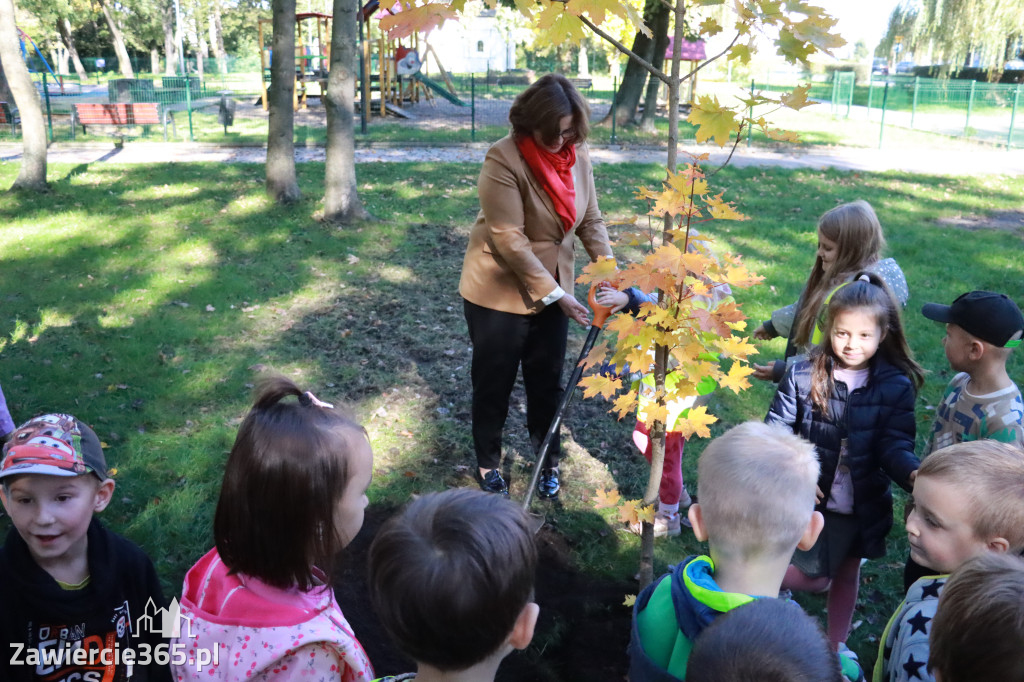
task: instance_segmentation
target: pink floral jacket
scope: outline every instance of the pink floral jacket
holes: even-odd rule
[[[216,681],[271,680],[275,682],[340,682],[371,681],[374,677],[371,664],[340,609],[329,586],[307,591],[276,588],[254,578],[239,574],[231,575],[214,548],[191,568],[185,578],[180,609],[180,635],[172,640],[170,652],[174,678],[179,682],[202,680]]]

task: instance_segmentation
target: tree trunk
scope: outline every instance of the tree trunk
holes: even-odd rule
[[[208,48],[202,27],[200,17],[200,9],[198,4],[194,4],[193,9],[198,47],[196,52],[197,56],[197,70],[200,81],[202,81],[205,69],[205,60],[208,56]]]
[[[175,15],[173,3],[169,2],[164,6],[161,16],[161,21],[163,33],[164,51],[166,59],[164,75],[173,76],[176,72],[178,61],[175,38]]]
[[[13,98],[3,66],[2,58],[0,58],[0,101],[9,102],[7,103],[13,102]]]
[[[21,57],[18,37],[15,26],[15,10],[12,0],[0,0],[0,59],[13,100],[20,113],[23,142],[23,158],[20,172],[10,190],[26,190],[41,192],[48,190],[46,179],[47,159],[47,139],[42,109],[37,91],[33,85],[25,63]]]
[[[357,58],[357,13],[360,0],[334,0],[328,89],[323,98],[327,119],[327,138],[324,216],[325,222],[346,224],[369,217],[358,196],[354,152],[354,105]]]
[[[296,178],[294,147],[295,38],[296,0],[272,0],[272,35],[271,80],[268,92],[269,113],[266,182],[267,193],[277,202],[287,204],[297,202],[301,195]]]
[[[651,63],[657,69],[662,70],[666,49],[669,43],[668,35],[669,21],[669,10],[665,8],[655,16],[655,24],[651,25],[654,41],[654,46]],[[657,77],[649,76],[643,112],[640,124],[640,129],[647,132],[653,132],[655,128],[655,122],[657,110],[657,100],[662,83]]]
[[[126,78],[134,78],[134,71],[126,47],[123,36],[107,5],[107,0],[97,0],[107,24],[111,34],[113,46],[119,63],[119,70],[122,76]]]
[[[154,76],[159,75],[160,71],[160,59],[159,52],[155,46],[150,48],[151,72]]]
[[[221,9],[220,0],[213,0],[210,18],[210,42],[213,47],[218,66],[218,70],[222,75],[227,74],[228,70],[227,59],[227,54],[224,46]]]
[[[614,109],[617,123],[627,125],[633,123],[649,72],[635,60],[629,57],[618,91],[615,95]],[[636,32],[631,50],[649,63],[652,62],[655,44],[653,37],[649,38],[640,32]],[[668,8],[659,0],[646,0],[644,8],[644,23],[649,27],[655,26],[659,20],[659,14],[668,14]]]
[[[76,73],[80,81],[84,83],[88,80],[87,74],[78,54],[71,31],[70,23],[67,18],[62,18],[57,21],[57,29],[62,42],[68,51]]]

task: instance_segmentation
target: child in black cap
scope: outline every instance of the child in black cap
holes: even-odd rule
[[[973,291],[960,296],[949,306],[931,303],[925,305],[921,312],[929,319],[946,323],[946,335],[943,341],[946,355],[953,370],[958,372],[950,382],[938,407],[929,448],[930,452],[967,440],[988,438],[1024,447],[1024,405],[1020,391],[1005,370],[1009,353],[1020,344],[1024,328],[1024,317],[1016,303],[1005,295],[986,291]]]
[[[153,563],[136,545],[108,530],[92,515],[108,507],[115,486],[108,474],[101,443],[91,428],[68,414],[45,414],[18,426],[4,447],[0,470],[0,497],[14,525],[0,552],[0,640],[11,647],[0,659],[0,680],[70,680],[120,682],[127,680],[170,680],[170,668],[153,660],[167,654],[165,641],[159,632],[142,632],[136,625],[165,605]]]
[[[1020,345],[1024,329],[1024,317],[1016,303],[1004,294],[977,290],[960,295],[950,306],[930,302],[922,307],[922,313],[926,318],[946,324],[946,335],[943,340],[945,353],[952,369],[957,372],[948,385],[937,407],[927,454],[964,441],[990,439],[1013,444],[1024,449],[1024,404],[1020,390],[1007,374],[1006,363],[1010,353]],[[905,590],[909,588],[915,581],[931,572],[908,557],[904,575]]]

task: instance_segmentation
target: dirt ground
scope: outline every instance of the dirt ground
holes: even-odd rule
[[[568,560],[569,550],[562,537],[545,526],[537,536],[540,557],[535,598],[542,610],[533,642],[527,650],[510,654],[499,669],[496,682],[522,681],[555,682],[574,680],[624,680],[627,668],[626,650],[630,628],[630,610],[622,605],[625,595],[637,592],[635,583],[596,579],[575,571]],[[346,550],[336,592],[342,610],[368,654],[379,677],[415,670],[414,663],[398,652],[374,614],[367,593],[366,558],[369,547],[377,531],[395,510],[371,507],[367,511],[362,531]]]

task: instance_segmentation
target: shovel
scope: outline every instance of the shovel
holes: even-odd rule
[[[600,332],[611,313],[611,309],[601,305],[596,301],[597,283],[591,286],[587,300],[594,313],[592,323],[587,337],[565,389],[560,403],[537,453],[534,469],[531,481],[522,504],[522,509],[528,512],[550,446],[558,436],[563,416],[583,372],[583,361],[591,350]],[[530,515],[539,521],[535,530],[538,531],[544,522],[543,516]]]

